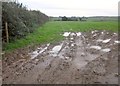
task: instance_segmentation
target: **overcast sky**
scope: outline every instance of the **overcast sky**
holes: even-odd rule
[[[24,4],[25,5],[30,9],[35,10],[39,10],[49,16],[117,16],[118,14],[118,4],[119,0],[18,0],[19,2]]]

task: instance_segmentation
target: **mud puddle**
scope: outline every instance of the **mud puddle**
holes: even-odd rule
[[[84,33],[80,32],[64,32],[63,35],[66,39],[61,42],[56,44],[50,44],[50,43],[43,45],[45,46],[40,46],[33,50],[28,49],[22,50],[24,51],[18,52],[18,51],[9,55],[4,55],[3,64],[4,65],[3,70],[3,84],[97,84],[95,83],[104,84],[118,84],[118,53],[118,46],[120,42],[118,39],[118,35],[119,34],[106,31],[100,31],[97,30],[93,31]],[[13,59],[16,58],[18,59]]]

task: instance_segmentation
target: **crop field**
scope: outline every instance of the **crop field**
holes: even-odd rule
[[[81,32],[85,32],[93,30],[106,30],[116,32],[118,31],[118,22],[116,21],[112,21],[114,22],[110,21],[95,22],[91,21],[86,22],[74,21],[51,21],[49,22],[48,22],[44,25],[43,26],[38,28],[35,32],[30,34],[24,38],[20,39],[16,41],[5,45],[5,48],[3,45],[3,50],[8,51],[14,50],[20,48],[30,45],[34,45],[33,46],[37,44],[43,44],[48,42],[53,43],[57,41],[59,41],[63,39],[63,36],[59,35],[66,31],[76,32],[80,31]]]

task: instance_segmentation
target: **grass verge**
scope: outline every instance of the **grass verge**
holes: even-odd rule
[[[51,21],[53,22],[48,22],[41,27],[40,26],[37,30],[36,28],[36,31],[32,33],[27,36],[25,37],[27,38],[21,39],[16,41],[5,45],[5,47],[3,47],[4,51],[8,52],[11,51],[15,50],[16,49],[25,47],[29,45],[34,45],[48,43],[53,43],[57,41],[59,41],[63,39],[63,36],[61,35],[59,35],[66,31],[71,31],[76,32],[78,31],[83,32],[93,30],[109,30],[115,32],[119,31],[118,30],[118,23],[117,21],[113,21],[112,23],[112,21],[108,22],[109,21],[105,22],[87,22],[71,21]]]

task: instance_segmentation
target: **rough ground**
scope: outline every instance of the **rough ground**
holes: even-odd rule
[[[118,53],[119,55],[118,49],[118,45],[120,41],[118,41],[118,35],[119,34],[106,31],[99,31],[95,30],[95,31],[83,33],[79,32],[67,32],[63,33],[63,36],[65,36],[65,40],[61,42],[54,44],[49,44],[37,46],[36,48],[32,49],[28,47],[28,48],[24,49],[20,49],[8,54],[4,54],[3,57],[3,84],[118,84],[118,76],[119,78],[118,71]]]

